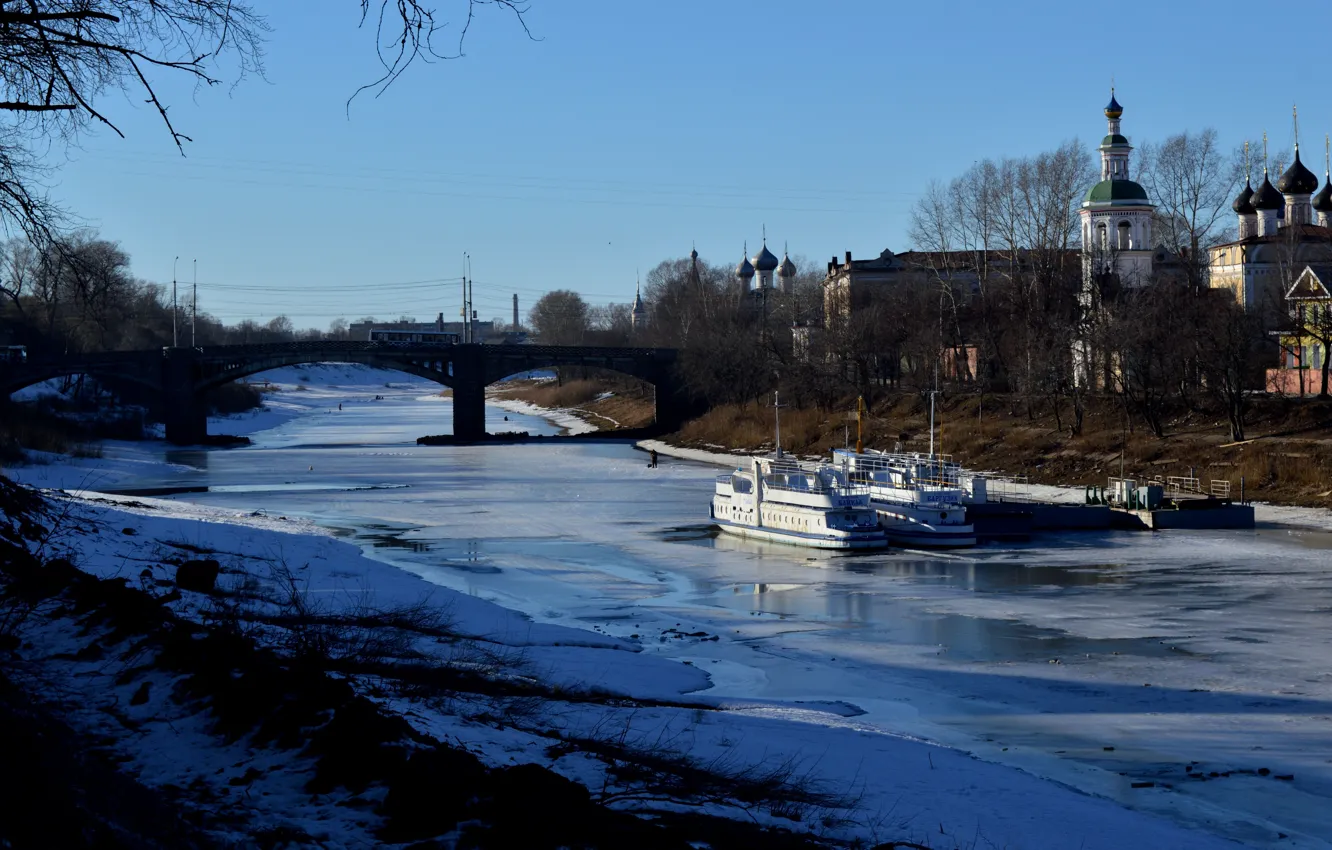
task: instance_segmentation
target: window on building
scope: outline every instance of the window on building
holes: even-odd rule
[[[1131,231],[1131,226],[1127,219],[1118,223],[1118,248],[1121,250],[1129,250],[1132,248]]]

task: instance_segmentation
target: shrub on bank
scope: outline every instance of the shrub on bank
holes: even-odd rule
[[[247,411],[263,406],[263,392],[259,386],[249,383],[233,382],[210,390],[207,395],[207,402],[211,412],[217,415],[229,415]]]

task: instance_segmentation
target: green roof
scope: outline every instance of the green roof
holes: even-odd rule
[[[1124,136],[1119,134],[1112,134],[1104,137],[1101,143],[1102,146],[1107,146],[1128,145],[1129,143],[1128,139]]]
[[[1128,180],[1106,180],[1098,183],[1090,189],[1085,197],[1084,203],[1109,203],[1123,205],[1145,205],[1150,203],[1146,191],[1136,182]]]

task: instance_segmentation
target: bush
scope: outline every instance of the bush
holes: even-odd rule
[[[207,400],[210,410],[216,415],[226,415],[238,413],[261,407],[263,402],[263,392],[253,384],[234,382],[220,386],[208,392]]]

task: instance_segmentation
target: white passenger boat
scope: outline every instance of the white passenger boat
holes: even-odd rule
[[[742,467],[717,478],[711,508],[712,519],[724,533],[755,539],[823,549],[868,549],[885,547],[887,541],[870,504],[869,492],[865,487],[850,485],[842,471],[827,465],[805,468],[786,458],[753,458],[748,468]]]
[[[901,546],[935,548],[973,547],[977,540],[974,526],[967,521],[960,467],[944,458],[931,455],[891,453],[871,451],[833,450],[834,466],[842,472],[850,484],[868,487],[870,501],[890,543]]]

